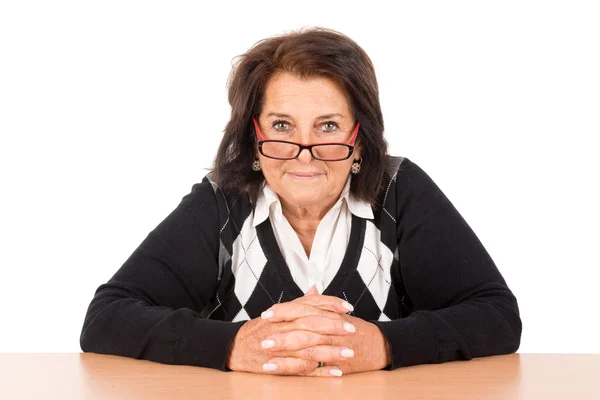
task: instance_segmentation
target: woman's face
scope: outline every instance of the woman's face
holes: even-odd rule
[[[264,106],[261,113],[257,119],[263,139],[276,139],[305,144],[329,142],[347,143],[351,141],[354,127],[356,122],[350,108],[344,89],[334,81],[326,78],[312,78],[304,81],[289,73],[278,73],[271,78],[266,87]],[[353,160],[360,158],[360,149],[356,146],[350,159],[339,161],[321,161],[313,158],[308,150],[304,149],[295,160],[278,160],[265,157],[256,149],[256,155],[259,159],[266,180],[286,205],[304,207],[326,207],[338,199],[347,180]]]

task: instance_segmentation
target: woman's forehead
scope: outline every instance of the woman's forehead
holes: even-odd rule
[[[323,77],[301,79],[289,73],[279,73],[268,82],[265,92],[263,115],[271,117],[290,118],[306,116],[313,118],[325,117],[342,119],[349,118],[350,109],[344,89],[333,80]]]
[[[320,115],[316,115],[314,118],[318,120],[339,119],[347,119],[349,116],[338,112],[334,112],[332,113],[328,113]],[[294,115],[283,113],[272,111],[268,112],[265,112],[264,115],[265,118],[272,118],[293,119]]]

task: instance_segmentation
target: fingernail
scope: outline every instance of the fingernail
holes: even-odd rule
[[[266,371],[272,372],[277,370],[277,365],[273,363],[265,363],[267,364],[263,364],[263,370]]]
[[[332,376],[336,376],[338,377],[342,376],[342,371],[339,369],[337,369],[333,368],[335,369],[330,369],[330,373]]]
[[[341,357],[348,358],[350,358],[354,356],[354,351],[351,349],[350,349],[344,348],[346,349],[342,349],[340,352]]]
[[[345,301],[343,301],[342,304],[343,308],[347,309],[349,311],[353,311],[354,309],[354,307],[349,303]]]
[[[275,347],[275,343],[274,340],[270,339],[266,339],[268,340],[263,340],[261,343],[262,348],[267,349],[269,349]]]
[[[274,315],[274,314],[273,310],[267,310],[261,313],[261,318],[264,319],[269,319],[273,317]]]
[[[343,325],[344,330],[348,332],[353,333],[356,331],[356,328],[351,324],[347,322],[346,321]]]

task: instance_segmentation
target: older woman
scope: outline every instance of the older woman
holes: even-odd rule
[[[260,41],[239,59],[228,82],[231,115],[212,170],[144,240],[109,281],[98,288],[88,310],[81,335],[82,351],[121,355],[165,363],[261,373],[336,377],[346,373],[385,369],[515,352],[520,345],[521,325],[517,302],[487,251],[467,223],[430,177],[409,158],[388,156],[375,72],[369,57],[352,39],[327,29],[310,29]]]

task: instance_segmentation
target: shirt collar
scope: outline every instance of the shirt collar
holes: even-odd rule
[[[276,207],[276,212],[281,212],[281,204],[278,195],[266,181],[263,184],[262,190],[259,193],[254,211],[253,227],[255,227],[268,218],[270,213],[270,209],[272,206]],[[373,219],[374,217],[371,205],[367,202],[355,198],[350,192],[350,188],[351,174],[347,180],[340,197],[336,205],[341,201],[345,200],[350,212],[358,217],[365,219]]]
[[[367,202],[358,199],[353,196],[350,192],[350,187],[351,175],[350,175],[342,192],[342,196],[345,200],[351,213],[361,218],[366,219],[374,219],[374,217],[371,205]]]

